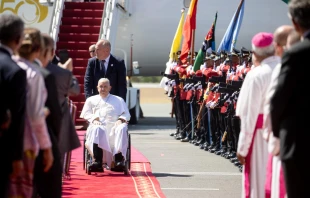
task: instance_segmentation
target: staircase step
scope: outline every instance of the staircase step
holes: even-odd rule
[[[79,18],[88,17],[97,17],[102,18],[103,11],[101,10],[86,10],[82,9],[78,10],[70,10],[64,9],[63,12],[63,17],[81,17]]]
[[[71,96],[70,99],[75,102],[85,102],[86,98],[85,99],[85,94],[83,93],[81,93],[77,96]]]
[[[90,45],[94,44],[96,43],[88,42],[76,42],[71,41],[67,42],[57,42],[57,49],[73,49],[88,50]]]
[[[84,75],[75,75],[75,76],[78,80],[79,84],[84,84]],[[74,73],[74,72],[73,71],[73,73]]]
[[[97,42],[99,37],[99,33],[97,34],[81,34],[69,33],[71,34],[65,33],[59,33],[59,42],[66,42],[70,41],[83,42],[95,43]]]
[[[65,2],[64,7],[65,5],[65,9],[99,9],[104,8],[104,3],[102,2]]]
[[[68,49],[69,55],[71,58],[89,58],[89,51],[87,50],[72,50]]]
[[[88,122],[84,119],[78,118],[76,118],[75,123],[76,126],[82,126]],[[78,113],[77,115],[79,116]]]
[[[86,67],[79,67],[75,64],[74,63],[74,67],[73,71],[74,75],[85,75]]]
[[[70,25],[61,25],[60,28],[60,32],[63,33],[73,33],[71,32],[78,33],[90,33],[88,34],[95,33],[100,33],[100,26],[86,26]]]
[[[85,18],[69,17],[64,17],[60,20],[62,21],[62,25],[93,25],[100,26],[101,24],[102,18]]]
[[[85,102],[74,102],[74,103],[77,107],[77,109],[82,109],[84,105]]]
[[[90,57],[89,58],[81,59],[82,58],[75,59],[77,58],[73,59],[73,63],[74,67],[85,67],[85,69],[86,69],[88,62],[88,61]]]

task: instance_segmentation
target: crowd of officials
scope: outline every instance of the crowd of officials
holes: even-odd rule
[[[55,42],[49,35],[41,33],[38,29],[29,27],[25,28],[24,23],[17,15],[9,14],[0,14],[0,21],[0,115],[0,151],[2,159],[0,165],[0,198],[19,197],[27,198],[31,197],[54,198],[62,198],[62,183],[64,156],[67,153],[80,146],[80,144],[70,112],[68,97],[79,94],[80,90],[77,80],[72,73],[73,66],[70,57],[65,63],[58,62],[54,53],[55,49]]]
[[[250,50],[243,48],[239,50],[235,49],[231,52],[214,52],[206,53],[204,61],[200,68],[193,67],[190,53],[187,62],[182,62],[177,55],[167,63],[167,69],[161,84],[173,102],[173,110],[176,120],[176,132],[169,134],[182,142],[189,142],[205,150],[230,160],[242,173],[242,197],[251,198],[261,198],[265,197],[282,198],[309,197],[307,189],[309,182],[310,174],[307,161],[307,146],[309,139],[307,124],[307,115],[309,111],[308,98],[303,94],[307,91],[309,70],[308,56],[310,52],[310,0],[291,0],[288,7],[289,15],[293,25],[283,25],[279,27],[272,33],[260,32],[253,36]]]

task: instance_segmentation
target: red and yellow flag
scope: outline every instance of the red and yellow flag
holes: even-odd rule
[[[186,59],[191,48],[192,36],[192,30],[196,29],[196,18],[197,6],[198,0],[191,0],[190,7],[189,7],[185,22],[183,29],[183,41],[181,53],[180,58],[182,62],[182,63],[186,63]]]

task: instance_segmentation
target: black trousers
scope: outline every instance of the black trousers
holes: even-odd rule
[[[57,141],[54,135],[50,133],[50,136],[52,144],[52,150],[54,157],[54,161],[52,166],[48,172],[44,172],[43,157],[43,152],[41,149],[37,158],[36,157],[34,172],[34,185],[33,198],[36,198],[38,194],[41,198],[61,198],[62,196],[62,166],[60,158],[60,152],[59,150]]]
[[[93,149],[94,159],[95,157],[94,161],[98,163],[102,163],[103,154],[103,150],[97,146],[99,145],[97,144],[93,144]]]
[[[286,190],[288,198],[308,198],[309,196],[309,177],[310,179],[309,164],[305,161],[307,161],[307,157],[305,156],[300,156],[300,157],[296,159],[286,160],[282,161],[282,165],[284,173],[286,186]]]
[[[10,166],[7,166],[7,164],[1,164],[5,162],[6,158],[3,158],[5,159],[1,162],[0,167],[0,197],[2,198],[6,198],[8,197],[9,181],[9,176],[11,172],[9,169],[10,169]],[[3,157],[2,154],[1,156]]]

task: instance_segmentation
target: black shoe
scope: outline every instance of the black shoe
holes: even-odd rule
[[[238,167],[240,172],[244,171],[243,170],[243,166],[241,165]]]
[[[216,155],[221,155],[221,154],[226,152],[226,149],[222,149],[220,150],[215,152]]]
[[[233,152],[227,156],[225,156],[226,159],[235,158],[236,157],[236,153],[234,152]]]
[[[103,170],[102,163],[100,162],[93,162],[90,166],[89,168],[91,172],[103,172]]]
[[[233,158],[228,159],[233,163],[239,160],[238,159],[237,157]]]
[[[209,150],[209,152],[214,153],[221,150],[220,149],[220,148],[215,147],[215,148]]]
[[[185,134],[181,133],[175,136],[176,141],[177,140],[180,140],[186,138]]]
[[[239,167],[241,164],[239,161],[234,162],[234,165]]]
[[[205,143],[204,138],[202,138],[193,145],[198,146],[199,146],[199,145],[204,143],[204,141]]]
[[[186,138],[179,140],[182,142],[189,142],[189,138],[187,136]]]

